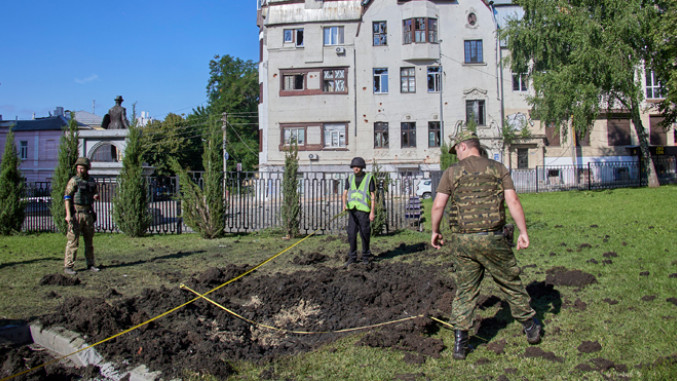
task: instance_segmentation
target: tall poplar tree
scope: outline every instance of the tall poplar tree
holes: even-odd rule
[[[643,65],[652,55],[652,26],[659,18],[658,9],[652,1],[640,0],[581,0],[577,1],[561,0],[516,0],[515,3],[524,9],[524,17],[510,21],[501,36],[507,39],[513,73],[528,73],[536,93],[527,99],[532,108],[532,117],[548,125],[554,125],[560,128],[571,124],[576,135],[583,136],[590,130],[601,111],[625,109],[629,114],[638,137],[644,168],[642,172],[651,188],[659,185],[654,163],[650,154],[647,133],[640,116],[643,97],[642,77]]]
[[[64,234],[67,234],[68,225],[65,220],[64,192],[70,178],[76,175],[75,163],[79,155],[79,138],[78,125],[75,119],[75,114],[71,113],[68,125],[63,128],[63,134],[60,139],[60,142],[57,163],[51,184],[51,203],[50,208],[52,218],[58,231]]]
[[[130,127],[123,159],[123,167],[118,178],[118,184],[115,196],[113,200],[113,217],[116,224],[121,231],[128,236],[135,237],[143,236],[152,223],[152,218],[149,212],[149,202],[147,182],[143,174],[141,129],[136,126],[135,117]]]
[[[18,154],[15,146],[14,135],[10,127],[6,139],[4,151],[0,165],[0,235],[7,235],[20,231],[25,217],[25,208],[26,204],[23,200],[25,189],[25,183],[20,171]]]
[[[283,227],[289,239],[298,236],[300,231],[300,215],[301,211],[300,196],[297,177],[299,165],[298,162],[298,146],[295,141],[289,146],[285,156],[285,163],[282,183],[283,201],[281,208],[281,215]]]

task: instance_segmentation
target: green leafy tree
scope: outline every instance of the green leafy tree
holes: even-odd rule
[[[149,200],[146,180],[143,174],[142,157],[142,134],[140,128],[136,126],[135,117],[129,129],[123,162],[123,167],[119,176],[116,194],[113,200],[113,217],[116,224],[123,233],[132,237],[139,237],[145,235],[152,222],[152,218],[149,212]]]
[[[51,203],[50,208],[52,217],[56,227],[59,232],[66,234],[68,229],[68,225],[65,220],[64,192],[70,178],[76,175],[75,163],[79,155],[79,140],[78,125],[75,119],[75,114],[71,113],[69,122],[67,126],[63,128],[63,134],[60,139],[60,143],[57,163],[51,185]]]
[[[221,129],[218,120],[211,120],[209,124],[209,132],[203,147],[203,165],[205,169],[202,188],[194,182],[187,170],[182,167],[177,160],[172,159],[172,166],[175,172],[179,173],[181,188],[179,196],[182,202],[182,216],[185,223],[204,238],[209,239],[217,238],[223,236],[225,225],[225,217],[227,206],[224,196],[223,171],[223,153],[221,141],[222,137]]]
[[[188,159],[191,153],[191,146],[189,143],[194,133],[186,119],[179,115],[171,113],[165,117],[164,121],[154,120],[145,127],[142,137],[143,145],[143,161],[154,167],[156,174],[164,176],[172,175],[172,170],[169,158],[174,158],[183,166],[191,167]],[[201,147],[201,143],[195,146]],[[197,136],[201,136],[200,132]]]
[[[372,172],[376,187],[375,198],[376,205],[375,206],[375,217],[371,224],[371,235],[374,236],[381,234],[388,229],[386,203],[385,205],[386,197],[385,192],[388,191],[391,179],[388,173],[382,171],[380,166],[375,159],[373,159]]]
[[[295,141],[289,146],[285,156],[285,162],[282,185],[283,201],[281,208],[281,216],[284,229],[287,234],[287,237],[292,238],[299,235],[300,227],[300,216],[301,212],[300,197],[297,178],[299,166],[298,161],[298,146]]]
[[[553,124],[559,128],[572,125],[577,135],[582,136],[590,129],[603,107],[610,109],[621,107],[628,110],[638,137],[644,168],[643,173],[651,187],[659,186],[654,164],[649,151],[647,134],[640,117],[640,110],[643,93],[641,74],[643,62],[651,57],[651,26],[658,18],[657,9],[651,1],[641,0],[616,1],[612,0],[518,0],[514,3],[524,8],[524,17],[518,20],[511,20],[502,34],[508,41],[513,73],[528,73],[533,83],[535,94],[527,99],[532,108],[532,116],[547,125]]]
[[[20,231],[25,217],[25,212],[26,202],[22,201],[25,191],[25,183],[19,168],[20,163],[17,151],[15,146],[14,135],[10,127],[6,139],[3,156],[0,165],[0,235],[7,235]]]
[[[450,144],[445,141],[443,141],[440,148],[441,152],[440,157],[440,171],[444,171],[448,168],[454,163],[458,162],[457,156],[449,152],[450,148]]]
[[[673,0],[663,0],[659,1],[655,1],[657,8],[658,16],[655,22],[650,25],[654,27],[652,31],[652,49],[653,53],[647,58],[647,69],[652,70],[661,81],[664,99],[659,104],[659,109],[665,118],[662,123],[666,127],[677,121],[677,62],[675,58],[677,55],[677,33],[675,33],[675,28],[677,24],[677,3]]]
[[[241,162],[244,170],[253,170],[258,164],[258,120],[257,116],[259,89],[257,64],[250,60],[246,61],[226,55],[221,57],[217,55],[210,62],[210,78],[207,85],[208,107],[198,107],[194,112],[194,116],[188,120],[192,123],[202,123],[210,118],[221,119],[223,113],[228,113],[226,133],[227,150],[232,160],[228,160],[228,170],[234,170],[237,162]]]

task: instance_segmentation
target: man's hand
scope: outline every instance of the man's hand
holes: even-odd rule
[[[444,243],[443,237],[441,233],[437,233],[433,232],[432,234],[430,244],[436,249],[440,249],[441,247]]]
[[[518,236],[516,249],[519,250],[528,248],[530,243],[528,235],[525,233],[520,232],[519,236]]]
[[[372,210],[369,215],[369,218],[370,222],[373,222],[375,218],[375,212],[376,211]]]
[[[66,215],[65,217],[65,221],[70,224],[71,220],[72,219],[70,215]]]

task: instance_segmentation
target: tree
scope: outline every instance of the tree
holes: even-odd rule
[[[204,238],[209,239],[217,238],[223,235],[225,227],[225,215],[227,207],[224,197],[223,178],[223,166],[222,133],[217,119],[212,119],[209,123],[208,137],[203,146],[203,165],[205,169],[203,180],[203,188],[194,182],[187,170],[180,166],[177,160],[172,159],[173,170],[179,173],[181,187],[179,197],[182,202],[182,216],[185,223]]]
[[[6,139],[5,146],[0,167],[0,235],[6,235],[20,231],[25,217],[25,212],[26,202],[22,200],[25,192],[25,183],[23,178],[19,169],[20,164],[18,154],[15,146],[14,135],[10,127]]]
[[[387,211],[385,205],[386,198],[385,195],[389,188],[390,181],[390,177],[388,173],[382,171],[380,165],[373,158],[372,173],[376,188],[375,197],[375,217],[371,224],[371,236],[381,235],[383,231],[388,229],[387,216]]]
[[[51,185],[51,204],[50,208],[52,217],[56,227],[59,232],[66,234],[68,229],[68,225],[65,220],[64,192],[70,178],[76,175],[75,163],[79,155],[79,138],[78,125],[75,119],[75,114],[71,113],[69,122],[67,126],[63,128],[63,134],[60,139],[60,143],[57,164]]]
[[[456,155],[449,153],[451,146],[444,140],[440,148],[441,152],[440,157],[440,171],[444,171],[454,163],[458,162],[458,159]]]
[[[644,0],[617,1],[613,0],[518,0],[514,2],[524,9],[523,19],[509,21],[508,26],[502,33],[502,37],[507,38],[513,73],[529,73],[536,94],[528,98],[533,117],[548,125],[555,125],[559,129],[572,124],[577,135],[582,136],[590,129],[604,107],[609,110],[621,107],[628,110],[638,137],[644,165],[644,175],[648,177],[648,184],[652,187],[659,185],[654,165],[649,150],[647,135],[640,117],[640,107],[643,91],[640,79],[643,61],[651,56],[651,36],[650,29],[657,16],[655,7]]]
[[[186,119],[179,115],[171,113],[166,116],[164,121],[154,120],[144,128],[144,132],[142,136],[143,161],[154,167],[156,174],[164,176],[171,175],[172,171],[169,158],[174,158],[180,163],[182,167],[191,166],[188,159],[191,155],[191,151],[190,147],[202,147],[199,143],[194,146],[190,145],[189,141],[194,133]],[[201,134],[199,132],[197,141],[200,142],[199,138]]]
[[[258,128],[257,117],[259,89],[257,64],[250,60],[245,61],[226,55],[222,57],[217,55],[210,63],[210,78],[207,86],[208,106],[195,108],[193,120],[203,122],[210,118],[220,118],[224,112],[228,113],[227,128],[226,136],[228,153],[234,160],[228,162],[228,168],[233,171],[236,162],[242,162],[244,170],[253,170],[258,164]]]
[[[116,224],[123,233],[132,237],[139,237],[144,235],[152,222],[152,218],[149,212],[149,201],[147,183],[143,174],[142,159],[142,141],[140,128],[136,126],[136,119],[133,117],[133,123],[129,129],[121,173],[118,177],[118,187],[113,202],[113,217]]]
[[[295,141],[289,146],[285,156],[285,162],[282,185],[283,201],[281,208],[281,214],[282,222],[288,238],[292,238],[299,235],[300,215],[300,197],[297,178],[299,165],[298,162],[298,146]]]
[[[656,21],[651,25],[655,27],[652,32],[653,54],[647,59],[647,64],[661,81],[665,99],[659,103],[659,109],[664,116],[663,125],[666,127],[677,121],[677,33],[675,33],[675,25],[677,25],[677,3],[673,0],[666,0],[662,1],[656,1],[659,16]]]

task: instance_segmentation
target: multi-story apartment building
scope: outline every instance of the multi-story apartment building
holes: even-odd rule
[[[455,1],[393,0],[259,0],[258,17],[261,59],[259,66],[261,93],[259,109],[260,141],[259,165],[261,173],[282,171],[286,149],[293,140],[298,144],[301,172],[344,172],[353,156],[362,156],[370,163],[374,158],[383,170],[422,175],[439,168],[440,144],[473,119],[482,145],[488,155],[512,168],[531,168],[544,165],[580,164],[601,160],[634,160],[637,139],[628,114],[622,111],[600,116],[588,135],[572,139],[572,134],[542,126],[539,121],[531,120],[525,96],[532,91],[525,74],[512,72],[503,62],[509,55],[504,42],[499,40],[497,31],[509,17],[520,17],[522,10],[509,1],[459,0]],[[656,125],[660,121],[650,103],[660,90],[649,72],[645,78],[648,98],[643,119],[650,130],[651,144],[675,146],[674,128],[666,132]],[[503,138],[503,126],[517,128],[528,126],[530,137],[506,143]]]

